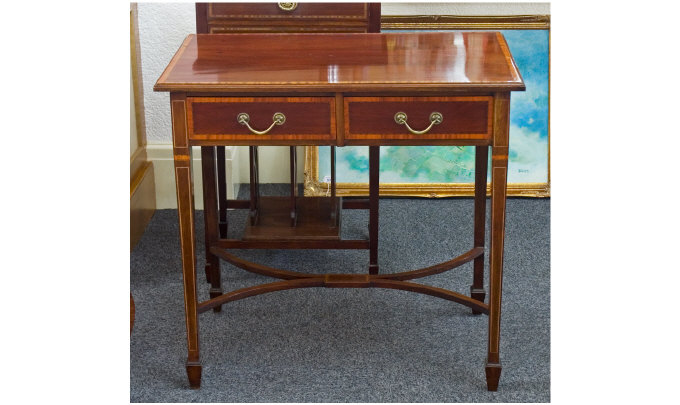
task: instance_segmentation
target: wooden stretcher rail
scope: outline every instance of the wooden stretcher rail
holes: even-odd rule
[[[198,313],[202,313],[226,303],[254,296],[272,292],[292,289],[316,287],[337,288],[383,288],[410,291],[433,296],[462,304],[484,314],[488,314],[489,309],[487,305],[472,298],[459,293],[439,288],[405,281],[381,279],[373,275],[341,274],[323,275],[323,277],[305,278],[281,281],[243,288],[221,295],[198,304]]]
[[[438,274],[460,266],[471,261],[484,254],[484,247],[477,247],[451,260],[434,265],[429,267],[416,270],[389,274],[382,274],[376,275],[376,278],[382,279],[399,280],[403,281]]]
[[[280,240],[255,240],[249,241],[237,239],[218,239],[213,246],[224,249],[369,249],[369,240]]]
[[[324,274],[306,273],[280,269],[275,268],[247,261],[227,252],[223,248],[212,246],[209,252],[235,266],[247,271],[275,278],[287,280],[292,279],[326,277],[326,281],[331,281],[336,277],[342,276],[344,282],[353,276],[362,277],[366,275],[336,274]],[[484,254],[484,248],[480,247],[476,247],[461,255],[451,260],[420,269],[395,273],[381,274],[372,275],[372,279],[394,280],[401,281],[415,279],[437,274],[453,269],[471,261]]]
[[[441,273],[471,261],[484,254],[484,249],[479,247],[473,249],[451,260],[421,269],[391,274],[323,274],[305,273],[279,269],[247,261],[227,252],[223,249],[214,246],[210,249],[211,253],[239,268],[255,273],[285,280],[244,288],[217,296],[199,304],[198,309],[199,313],[218,307],[225,303],[257,295],[283,290],[314,287],[339,288],[386,288],[416,292],[441,298],[456,302],[469,307],[478,312],[488,314],[488,306],[482,302],[459,293],[435,287],[403,281]]]

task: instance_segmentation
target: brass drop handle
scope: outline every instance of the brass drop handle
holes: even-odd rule
[[[410,132],[414,134],[419,135],[427,133],[434,125],[438,125],[443,121],[443,117],[441,113],[437,112],[432,112],[429,117],[430,125],[425,129],[421,131],[414,130],[408,125],[407,120],[407,115],[403,112],[397,112],[394,117],[395,122],[400,125],[405,125]]]
[[[248,113],[239,113],[237,116],[237,122],[248,127],[251,132],[259,135],[263,135],[268,133],[275,125],[282,125],[286,120],[285,114],[277,112],[273,116],[273,122],[267,129],[262,131],[258,131],[252,128],[249,124],[250,119]]]
[[[285,3],[287,2],[280,2],[279,1],[278,6],[281,10],[288,11],[292,11],[296,9],[298,4],[297,2]]]

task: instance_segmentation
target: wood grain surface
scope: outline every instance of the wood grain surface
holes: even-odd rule
[[[373,139],[414,139],[418,140],[431,139],[466,139],[470,140],[491,139],[492,121],[493,97],[348,97],[344,99],[345,105],[345,138],[349,144],[350,140]],[[438,112],[442,114],[444,120],[439,124],[433,126],[426,134],[413,134],[403,125],[398,124],[393,117],[398,112],[403,112],[407,114],[407,122],[414,130],[423,130],[430,125],[429,117],[432,112]]]
[[[270,140],[304,140],[308,141],[319,140],[327,141],[335,139],[335,98],[331,97],[243,98],[220,97],[216,98],[206,97],[189,97],[187,101],[188,105],[188,119],[189,139],[196,140],[248,141],[253,144]],[[261,131],[272,125],[274,113],[283,113],[287,120],[281,125],[275,125],[266,135],[255,134],[236,120],[239,113],[247,113],[250,118],[249,124],[255,129]]]
[[[158,91],[227,92],[250,91],[304,91],[308,92],[351,91],[416,91],[430,86],[439,91],[455,89],[470,91],[500,91],[523,90],[525,86],[501,34],[492,32],[436,32],[432,33],[328,34],[197,34],[188,37],[153,88]]]

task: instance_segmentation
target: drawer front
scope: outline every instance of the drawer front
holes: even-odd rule
[[[348,144],[374,143],[381,140],[394,140],[401,144],[418,144],[424,141],[439,141],[456,140],[462,143],[477,144],[487,143],[492,137],[493,96],[469,96],[466,97],[345,97],[345,138]],[[415,131],[424,131],[430,126],[433,113],[440,113],[442,122],[433,125],[424,134],[413,134],[406,125]],[[406,113],[406,124],[400,124],[395,121],[396,113]]]
[[[207,97],[187,97],[188,132],[190,141],[230,141],[234,144],[257,144],[261,143],[280,144],[299,141],[311,144],[329,144],[335,141],[336,133],[335,110],[335,99],[330,97],[273,97],[251,98]],[[253,133],[246,125],[239,121],[239,115],[244,113],[248,115],[247,123],[254,131],[264,131],[271,127],[266,134]],[[276,113],[284,114],[285,120],[281,125],[273,125]]]
[[[365,27],[368,20],[368,8],[366,3],[299,3],[291,10],[280,7],[278,3],[209,3],[207,18],[210,33],[218,33],[252,31],[252,32],[309,31],[313,32],[330,30],[335,31],[365,31]]]

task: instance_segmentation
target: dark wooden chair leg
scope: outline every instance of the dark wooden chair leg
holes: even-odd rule
[[[259,192],[258,153],[257,146],[249,146],[250,158],[250,213],[249,213],[251,225],[256,225],[258,221],[259,199]]]
[[[132,332],[134,323],[135,315],[135,306],[132,294],[130,292],[130,335]]]
[[[210,252],[210,247],[217,241],[219,232],[217,193],[215,170],[216,152],[215,147],[209,146],[203,146],[201,150],[202,157],[203,179],[204,219],[205,227],[205,247],[206,263],[205,270],[208,275],[211,286],[209,293],[211,299],[223,294],[221,286],[220,261],[218,257],[214,255]],[[213,308],[214,312],[221,312],[221,305]]]
[[[259,178],[259,148],[255,145],[253,152],[254,156],[255,174],[255,189],[256,205],[259,211],[260,203],[260,194],[259,187],[260,183]]]
[[[475,189],[474,212],[474,246],[484,248],[485,242],[486,202],[487,177],[488,165],[488,146],[475,146],[476,157],[475,166]],[[484,287],[484,254],[474,259],[473,266],[473,283],[470,287],[470,296],[480,302],[484,302],[486,295]],[[472,313],[476,315],[482,313],[473,309]]]
[[[227,238],[227,232],[228,228],[227,221],[227,189],[228,183],[226,177],[225,148],[224,146],[216,146],[217,164],[217,179],[219,222],[219,226],[220,236],[223,238]]]
[[[330,195],[332,203],[331,214],[331,224],[335,225],[337,220],[336,214],[337,210],[337,206],[338,202],[335,197],[336,197],[336,146],[330,146],[331,183],[330,188]]]
[[[331,197],[335,198],[336,194],[336,146],[330,146],[331,174]]]
[[[297,163],[296,146],[290,146],[290,224],[293,228],[296,224],[297,218],[297,211],[296,207],[297,197],[297,176],[296,178],[297,170]]]
[[[379,209],[379,146],[369,146],[369,234],[369,274],[378,274],[379,270],[378,261],[378,239]]]
[[[494,119],[491,176],[491,202],[490,259],[488,339],[488,353],[486,365],[487,385],[488,390],[493,391],[497,389],[501,372],[500,351],[500,330],[504,240],[508,156],[509,108],[510,98],[509,93],[501,93],[496,95],[494,103]]]
[[[204,204],[205,206],[206,194],[206,189],[215,187],[206,187],[206,185],[215,185],[216,183],[214,165],[215,157],[213,153],[211,161],[206,156],[205,147],[201,147],[201,157],[202,175]],[[207,239],[206,241],[206,258],[205,275],[207,283],[211,283],[211,273],[209,264],[210,262],[209,257],[211,256],[207,247]],[[206,236],[209,225],[208,216],[204,214],[204,228],[206,231]]]

